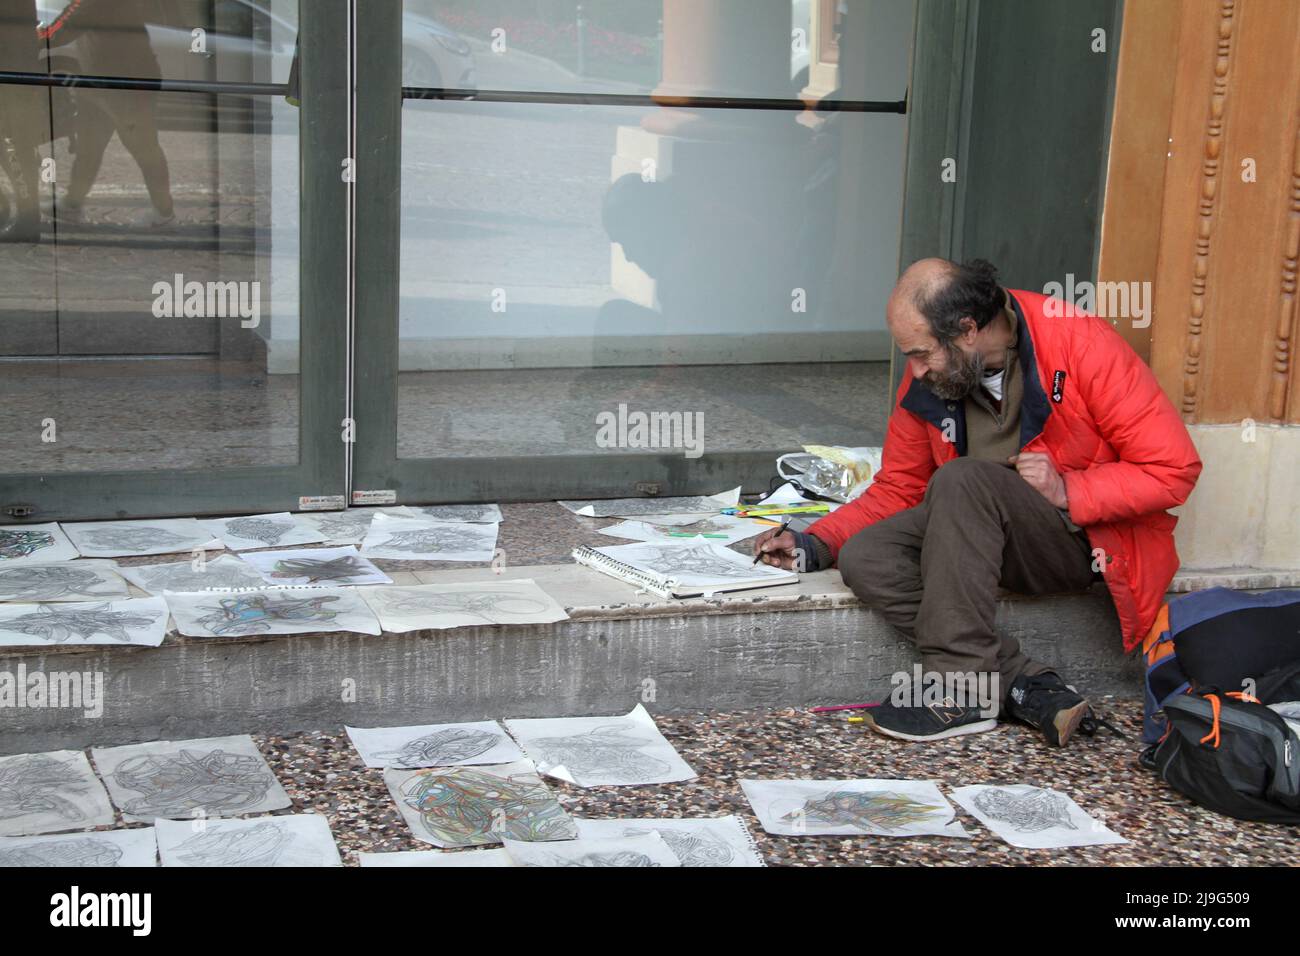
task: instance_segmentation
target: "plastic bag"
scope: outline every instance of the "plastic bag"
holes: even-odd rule
[[[853,500],[867,488],[881,465],[882,448],[804,445],[804,452],[784,455],[777,459],[776,468],[779,476],[792,482],[805,493],[843,503]]]

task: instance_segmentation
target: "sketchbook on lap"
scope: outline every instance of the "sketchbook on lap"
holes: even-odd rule
[[[571,553],[575,561],[665,598],[680,598],[711,595],[715,593],[766,587],[798,581],[798,574],[763,564],[752,565],[752,559],[728,548],[704,543],[659,544],[646,543],[606,547],[581,546]]]

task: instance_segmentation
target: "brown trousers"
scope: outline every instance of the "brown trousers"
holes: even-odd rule
[[[1052,669],[1025,656],[1015,638],[995,631],[997,587],[1028,595],[1087,589],[1094,579],[1091,548],[1083,532],[1071,532],[1056,509],[1009,466],[963,457],[944,464],[932,477],[922,503],[865,528],[846,542],[837,559],[844,581],[860,599],[915,642],[927,674],[998,673],[1002,699],[1016,678]]]

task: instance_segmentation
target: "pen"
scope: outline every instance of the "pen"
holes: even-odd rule
[[[773,539],[785,533],[791,522],[792,518],[787,518],[773,537]],[[760,550],[755,556],[751,566],[757,565],[761,559],[764,553]]]

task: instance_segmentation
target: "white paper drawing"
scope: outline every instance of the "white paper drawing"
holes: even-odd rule
[[[95,560],[77,560],[48,564],[20,564],[12,566],[0,563],[0,602],[37,602],[96,601],[125,599],[129,597],[129,587],[112,562]]]
[[[257,817],[239,820],[201,819],[186,821],[159,820],[156,825],[159,853],[163,867],[335,867],[343,865],[325,817],[318,814],[300,814]]]
[[[159,598],[150,597],[117,601],[32,604],[0,604],[0,646],[15,646],[116,644],[154,646],[161,645],[167,630],[167,605]]]
[[[27,563],[47,563],[69,560],[79,557],[79,552],[58,524],[50,523],[0,526],[0,568]]]
[[[510,867],[514,865],[504,848],[496,847],[484,849],[454,850],[425,850],[370,853],[361,852],[356,855],[360,867]]]
[[[648,832],[639,835],[612,839],[578,839],[570,841],[545,843],[531,843],[507,839],[503,841],[505,851],[516,866],[531,867],[676,867],[683,865],[657,832]]]
[[[934,835],[969,839],[970,835],[955,819],[955,811],[931,780],[859,779],[855,780],[740,780],[741,787],[765,831],[771,834],[805,836],[862,834],[899,837]]]
[[[603,535],[627,540],[673,544],[680,544],[688,542],[706,543],[724,546],[753,537],[767,530],[767,526],[756,523],[749,519],[720,515],[680,525],[667,525],[639,520],[626,520],[598,530]]]
[[[391,516],[412,517],[416,516],[405,508],[357,507],[339,511],[298,513],[294,517],[315,529],[322,537],[322,543],[333,546],[350,545],[361,545],[376,514],[387,514]]]
[[[515,743],[495,721],[395,727],[365,728],[344,727],[367,767],[411,769],[482,764],[505,764],[523,759],[523,754]]]
[[[371,610],[352,588],[316,588],[286,589],[269,588],[259,591],[192,593],[166,592],[165,599],[180,634],[195,637],[232,637],[255,635],[349,631],[374,635],[381,634],[380,625]]]
[[[973,785],[954,789],[953,796],[955,801],[1006,842],[1014,846],[1031,849],[1118,844],[1129,842],[1089,815],[1066,795],[1051,789],[1018,784],[1014,785]]]
[[[635,785],[692,780],[696,775],[659,731],[650,715],[639,704],[626,716],[505,720],[506,727],[543,774],[584,787],[608,785]]]
[[[576,836],[575,824],[526,760],[503,765],[415,770],[388,769],[383,779],[416,840],[442,847],[460,847],[499,844],[504,836],[527,841],[569,840]]]
[[[199,522],[216,537],[221,539],[228,550],[235,551],[319,543],[325,541],[325,536],[311,525],[286,512],[204,520]]]
[[[530,579],[520,579],[448,584],[420,585],[371,588],[361,594],[378,617],[385,632],[396,633],[426,629],[440,629],[491,624],[548,623],[567,619],[568,615],[560,605]]]
[[[202,549],[220,550],[223,546],[221,540],[215,537],[196,518],[152,519],[72,523],[61,525],[82,557],[113,557],[179,553]]]
[[[416,516],[439,522],[470,523],[499,523],[503,520],[499,504],[446,504],[444,505],[406,506],[406,510]]]
[[[733,507],[739,502],[740,486],[731,490],[710,496],[686,496],[655,498],[602,499],[581,501],[558,501],[559,504],[576,515],[588,517],[639,517],[643,515],[693,515],[697,518],[718,514],[722,508]]]
[[[266,582],[258,571],[233,555],[223,554],[209,560],[189,560],[180,562],[145,565],[118,565],[118,573],[136,586],[154,595],[161,596],[167,591],[182,592],[199,592],[265,588]]]
[[[436,521],[425,518],[395,518],[384,515],[376,515],[360,551],[368,557],[404,560],[478,562],[489,562],[495,552],[498,524]]]
[[[738,816],[729,815],[716,818],[659,819],[655,818],[629,819],[576,820],[579,839],[610,839],[631,837],[653,832],[658,834],[684,867],[758,867],[765,866],[751,835]]]
[[[679,544],[665,544],[645,543],[596,549],[601,552],[638,568],[644,568],[674,579],[683,586],[705,586],[729,580],[749,580],[763,577],[786,578],[790,573],[765,564],[753,564],[753,559],[726,548],[694,541],[687,541]]]
[[[85,754],[79,751],[57,751],[0,757],[0,836],[17,836],[48,833],[110,825],[114,822],[114,814],[103,786],[95,776]]]
[[[276,810],[291,806],[291,802],[249,735],[245,735],[177,741],[162,741],[91,750],[93,757],[114,802],[127,821],[151,823],[158,818],[190,818],[198,811],[209,817],[232,816]]]
[[[269,584],[277,586],[340,586],[392,584],[392,579],[359,554],[354,545],[346,547],[268,551],[240,555],[242,559],[257,570]]]
[[[32,837],[0,837],[0,868],[17,867],[105,867],[127,868],[153,867],[157,866],[157,845],[153,826],[126,829]]]

